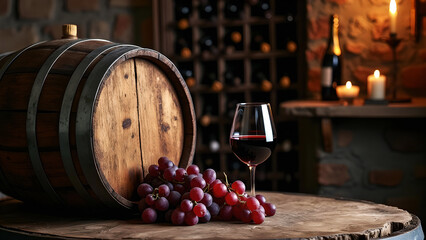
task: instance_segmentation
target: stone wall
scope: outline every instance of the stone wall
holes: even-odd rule
[[[78,36],[81,38],[98,38],[111,40],[115,42],[126,43],[130,43],[146,47],[152,47],[152,21],[151,0],[21,0],[17,1],[13,0],[0,0],[0,53],[17,50],[36,42],[47,40],[57,39],[61,37],[61,28],[62,24],[71,23],[78,25]]]
[[[354,84],[361,87],[361,97],[366,96],[366,86],[367,76],[373,73],[375,69],[379,69],[383,74],[387,75],[387,86],[390,83],[393,69],[392,64],[392,52],[390,47],[385,43],[384,38],[389,38],[389,0],[308,0],[307,11],[308,9],[307,29],[308,41],[306,55],[308,63],[308,95],[312,98],[320,98],[320,68],[322,57],[326,48],[329,28],[328,24],[330,14],[337,13],[340,18],[340,42],[343,52],[343,83],[349,80]],[[413,35],[410,35],[410,18],[411,0],[397,0],[398,7],[397,28],[397,37],[403,39],[397,49],[398,69],[397,85],[398,89],[398,96],[426,96],[426,82],[423,77],[426,73],[426,37],[424,31],[420,40],[417,44]]]

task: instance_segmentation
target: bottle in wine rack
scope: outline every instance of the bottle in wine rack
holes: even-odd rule
[[[225,37],[224,41],[225,45],[226,53],[231,53],[235,51],[241,51],[243,50],[243,46],[242,33],[240,30],[241,29],[229,29],[226,34]]]
[[[217,8],[216,4],[217,4],[215,0],[200,0],[199,9],[199,13],[200,19],[211,20],[212,20],[216,19],[217,15]]]
[[[206,107],[205,105],[205,110],[204,114],[200,117],[200,122],[201,126],[206,127],[208,127],[211,123],[212,110],[212,106],[211,105],[207,105]]]
[[[213,54],[217,54],[217,47],[216,36],[213,36],[207,33],[202,36],[199,41],[200,48],[202,52],[204,55]]]
[[[181,36],[177,38],[176,43],[176,50],[178,55],[184,58],[190,58],[192,55],[192,51],[190,47],[190,45],[186,39],[182,36]]]
[[[191,12],[192,7],[191,4],[192,4],[191,1],[175,1],[176,6],[175,7],[175,18],[177,21],[177,25],[178,29],[183,30],[187,29],[189,26],[189,19]]]
[[[260,17],[271,18],[272,16],[270,2],[269,0],[259,0],[255,1],[251,1],[251,6],[252,4],[251,11],[251,15],[253,16]]]
[[[209,144],[208,146],[210,151],[213,152],[218,152],[220,149],[220,144],[217,138],[214,133],[211,133],[209,139]]]
[[[264,53],[267,53],[271,51],[271,46],[261,33],[255,33],[252,38],[251,45],[251,49],[254,51],[260,51]]]
[[[236,19],[241,18],[241,14],[243,7],[242,3],[244,2],[240,0],[227,0],[225,6],[225,17],[231,19]]]
[[[224,75],[225,83],[228,85],[238,86],[241,85],[242,79],[239,75],[240,74],[236,74],[232,69],[228,68],[225,72]]]
[[[328,45],[322,62],[321,77],[321,96],[323,100],[337,100],[336,87],[341,83],[342,67],[341,50],[339,42],[338,30],[339,24],[339,20],[337,15],[331,15],[330,20],[330,32],[329,36]]]
[[[297,51],[297,46],[296,42],[290,39],[288,39],[286,46],[288,52],[293,53]]]
[[[196,81],[194,77],[193,72],[191,69],[182,69],[181,72],[182,75],[185,80],[186,83],[188,87],[192,87],[196,85]]]
[[[203,80],[203,83],[206,84],[210,85],[210,89],[215,92],[219,92],[222,91],[223,87],[223,85],[217,78],[217,77],[216,73],[212,72],[210,72],[206,74]]]
[[[269,81],[266,75],[262,72],[258,72],[257,74],[256,72],[256,81],[260,83],[261,89],[262,91],[267,92],[271,91],[272,89],[272,85],[271,81]]]
[[[282,88],[289,88],[291,85],[291,80],[289,76],[288,75],[284,75],[280,78],[279,83]]]

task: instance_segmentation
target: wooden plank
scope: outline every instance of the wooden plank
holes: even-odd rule
[[[0,234],[12,231],[21,236],[36,236],[51,239],[67,239],[74,238],[97,239],[289,239],[297,239],[301,238],[313,240],[320,239],[368,239],[387,236],[399,231],[402,235],[416,227],[421,227],[417,217],[413,217],[407,212],[397,208],[368,202],[344,200],[307,195],[303,195],[275,193],[263,193],[268,201],[276,204],[277,212],[275,216],[266,218],[264,223],[259,225],[249,224],[233,221],[227,222],[215,221],[190,227],[182,226],[172,226],[168,224],[142,224],[139,216],[127,219],[102,218],[67,215],[63,212],[48,212],[25,207],[21,202],[14,200],[0,202]]]
[[[127,199],[131,199],[134,193],[135,187],[141,182],[142,178],[141,158],[140,145],[138,122],[137,100],[135,78],[135,68],[133,60],[128,60],[115,67],[109,77],[103,82],[93,114],[93,147],[95,154],[95,158],[105,179],[115,192]]]
[[[148,167],[153,164],[157,164],[158,157],[167,156],[178,166],[181,158],[184,140],[184,123],[180,103],[175,90],[170,81],[161,69],[151,62],[143,59],[136,59],[137,84],[140,132],[141,140],[141,145],[144,173],[148,174]]]
[[[280,115],[283,117],[323,117],[362,118],[426,118],[426,98],[413,98],[411,103],[394,103],[386,105],[363,105],[363,100],[358,98],[354,105],[345,105],[340,102],[312,101],[291,101],[285,102],[280,105]]]

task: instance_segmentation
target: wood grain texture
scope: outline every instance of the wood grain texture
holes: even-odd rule
[[[108,78],[103,81],[94,109],[93,118],[93,146],[96,161],[106,180],[105,184],[111,186],[114,191],[127,199],[131,199],[135,191],[129,186],[137,186],[142,180],[141,153],[141,147],[139,135],[137,98],[136,94],[135,71],[134,60],[130,59],[115,67],[113,71]],[[150,103],[155,106],[155,101]]]
[[[140,133],[144,173],[148,174],[148,167],[153,164],[157,164],[158,157],[166,156],[178,166],[181,157],[184,140],[184,126],[181,106],[178,97],[174,88],[170,81],[161,69],[149,61],[141,59],[136,59],[137,85],[138,90]]]
[[[259,225],[230,222],[215,221],[190,227],[184,226],[172,226],[168,224],[142,224],[138,217],[127,219],[102,219],[83,217],[65,216],[52,213],[38,212],[25,207],[22,203],[14,200],[0,202],[0,229],[14,230],[23,234],[41,234],[48,239],[57,237],[68,238],[103,239],[290,239],[357,239],[370,239],[381,236],[387,236],[398,230],[407,231],[412,229],[413,225],[419,225],[408,212],[397,208],[368,202],[342,200],[306,195],[296,195],[277,193],[264,193],[268,201],[276,204],[277,212],[275,216],[266,218],[264,223]]]

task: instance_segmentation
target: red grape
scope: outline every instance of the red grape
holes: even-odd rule
[[[168,197],[167,198],[169,202],[170,206],[176,207],[180,202],[181,196],[181,194],[179,192],[175,191],[171,191]]]
[[[204,189],[206,186],[206,182],[202,177],[196,176],[198,177],[194,177],[190,182],[190,184],[191,188],[198,187],[202,189]]]
[[[195,187],[190,190],[190,196],[191,200],[198,202],[202,200],[204,196],[204,193],[202,189],[198,187]]]
[[[186,199],[182,201],[180,205],[180,209],[184,212],[188,212],[192,210],[193,208],[193,204],[190,200]]]
[[[159,166],[157,165],[150,165],[148,169],[149,174],[153,177],[156,177],[160,175]]]
[[[155,202],[155,209],[159,210],[160,211],[165,211],[169,208],[169,204],[168,200],[164,197],[162,197],[158,198]]]
[[[141,217],[142,217],[143,222],[146,223],[154,223],[157,219],[157,214],[155,210],[151,208],[146,208],[143,212]]]
[[[205,223],[210,221],[212,216],[211,215],[209,211],[207,210],[205,215],[204,216],[199,218],[199,222],[201,223]]]
[[[263,206],[266,214],[266,216],[271,216],[275,215],[276,211],[276,206],[274,204],[270,203],[265,203],[261,206]]]
[[[165,168],[163,175],[164,179],[170,182],[173,181],[173,180],[175,176],[175,169],[171,168],[167,168],[166,170]]]
[[[237,219],[242,220],[242,213],[243,207],[242,209],[242,204],[237,204],[232,207],[232,212],[233,216]]]
[[[186,170],[183,168],[178,168],[175,173],[174,181],[175,180],[179,182],[183,182],[185,177],[187,174]]]
[[[210,185],[210,189],[213,189],[214,186],[219,183],[221,183],[223,182],[219,179],[217,179],[213,181]]]
[[[238,197],[236,193],[234,192],[228,192],[225,196],[225,200],[228,205],[232,206],[236,204],[237,204],[238,200]]]
[[[247,208],[252,211],[254,211],[258,209],[260,205],[258,200],[254,197],[249,197],[246,201]]]
[[[181,201],[185,199],[191,200],[190,199],[190,192],[185,192],[181,197]]]
[[[255,224],[260,224],[264,222],[265,216],[263,213],[258,210],[254,211],[252,211],[251,216],[252,214],[252,219]]]
[[[145,202],[150,206],[153,206],[155,203],[155,198],[152,194],[148,194],[145,198]]]
[[[213,199],[210,193],[205,192],[203,198],[200,202],[202,203],[207,207],[208,207],[212,204],[213,200]]]
[[[252,218],[252,212],[250,210],[246,209],[241,209],[241,219],[239,219],[245,223],[247,223],[251,222]]]
[[[203,177],[207,184],[211,184],[215,179],[216,181],[216,172],[212,169],[208,168],[210,169],[206,169],[203,174]]]
[[[220,209],[219,216],[220,216],[222,220],[227,221],[231,220],[232,218],[232,206],[226,205],[225,205]]]
[[[197,224],[199,220],[198,215],[197,217],[193,211],[189,211],[191,212],[186,212],[185,215],[184,220],[185,224],[186,224],[190,226],[195,225]]]
[[[161,157],[158,159],[158,163],[159,169],[160,171],[164,171],[165,169],[170,168],[174,166],[174,164],[171,160],[166,157]]]
[[[242,181],[238,180],[234,182],[233,182],[231,186],[237,194],[241,195],[242,194],[245,192],[245,185]]]
[[[177,225],[182,225],[184,223],[185,213],[178,208],[176,209],[172,212],[172,214],[171,218],[172,224]]]
[[[265,215],[266,215],[265,210],[263,206],[264,205],[260,205],[258,210],[260,211]]]
[[[207,210],[206,206],[202,203],[198,203],[198,204],[194,206],[193,211],[194,212],[196,216],[200,217],[204,217],[207,211]]]
[[[167,185],[163,184],[159,186],[158,189],[158,195],[161,197],[168,197],[170,193],[170,189]]]
[[[195,174],[193,175],[198,175],[200,171],[198,166],[196,165],[191,165],[187,167],[187,171],[186,169],[188,175]]]
[[[177,183],[174,185],[174,190],[178,192],[182,195],[184,194],[186,190],[184,186],[184,185]]]
[[[266,198],[262,195],[258,194],[255,196],[258,201],[259,201],[260,205],[262,205],[266,202]]]
[[[213,193],[214,197],[219,198],[221,198],[225,196],[227,192],[227,188],[225,184],[221,183],[217,184],[213,187]]]
[[[139,197],[144,198],[147,196],[145,195],[151,194],[153,191],[152,185],[151,187],[150,185],[146,183],[144,183],[140,184],[137,188],[137,195],[138,193]]]
[[[213,217],[217,216],[219,213],[220,209],[219,205],[215,202],[214,202],[208,207],[207,208],[211,215]]]

